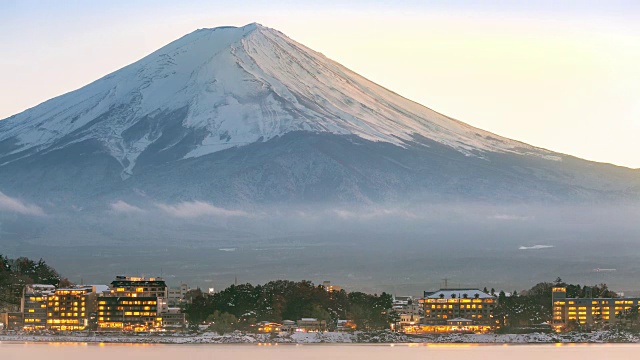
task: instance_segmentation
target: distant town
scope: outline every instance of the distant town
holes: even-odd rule
[[[161,277],[115,275],[110,284],[73,284],[60,276],[42,260],[37,262],[24,258],[12,260],[0,255],[0,330],[7,332],[124,332],[137,333],[214,331],[220,334],[237,330],[259,333],[344,332],[386,330],[414,335],[448,333],[515,333],[588,331],[618,329],[634,329],[638,327],[640,298],[629,298],[609,290],[605,284],[590,286],[567,284],[559,278],[552,282],[542,282],[519,294],[484,288],[444,288],[424,291],[421,297],[351,292],[327,281],[317,285],[307,281],[276,280],[263,285],[235,284],[219,292],[189,287],[185,282],[171,289]]]

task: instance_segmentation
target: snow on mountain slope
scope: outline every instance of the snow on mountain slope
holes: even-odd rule
[[[77,90],[53,99],[0,122],[0,142],[10,149],[4,155],[13,155],[6,163],[35,152],[50,151],[89,139],[97,139],[122,166],[124,179],[131,174],[141,153],[160,138],[165,130],[153,122],[163,114],[184,110],[181,127],[195,129],[201,133],[185,157],[197,157],[232,147],[268,140],[292,131],[329,132],[336,134],[353,134],[368,140],[387,142],[402,146],[419,135],[451,147],[467,155],[482,157],[485,151],[538,156],[553,160],[560,160],[557,154],[498,136],[447,117],[406,99],[371,82],[337,63],[273,30],[257,24],[251,24],[240,28],[225,27],[198,30],[179,39],[138,61]]]

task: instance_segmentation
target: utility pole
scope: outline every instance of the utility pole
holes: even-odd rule
[[[444,281],[444,289],[448,289],[448,282],[449,278],[445,278],[441,279]]]

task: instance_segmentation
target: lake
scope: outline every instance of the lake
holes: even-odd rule
[[[282,345],[269,344],[223,345],[167,345],[80,343],[18,343],[0,342],[0,360],[18,360],[36,359],[59,360],[86,359],[97,360],[131,359],[142,360],[184,359],[195,360],[205,359],[264,360],[302,359],[307,360],[320,359],[324,360],[341,358],[350,359],[384,360],[395,359],[416,359],[443,360],[464,359],[470,357],[474,359],[508,360],[589,359],[634,359],[640,351],[640,344],[582,344],[506,345],[442,344],[392,344],[337,345],[333,344],[299,345],[292,344]]]

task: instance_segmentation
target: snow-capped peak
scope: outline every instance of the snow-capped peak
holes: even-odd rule
[[[555,158],[553,153],[500,137],[447,117],[389,91],[318,53],[290,39],[278,31],[253,23],[242,27],[222,27],[198,30],[171,43],[140,60],[79,89],[53,99],[0,122],[0,141],[14,139],[13,160],[33,151],[47,151],[89,139],[99,140],[122,165],[124,178],[132,172],[140,155],[167,132],[176,128],[157,123],[158,119],[168,120],[166,114],[173,114],[178,128],[197,132],[185,157],[198,157],[232,147],[268,140],[292,131],[330,132],[337,134],[353,134],[368,140],[388,142],[401,146],[419,135],[452,147],[468,155],[480,155],[486,151],[515,153]]]

